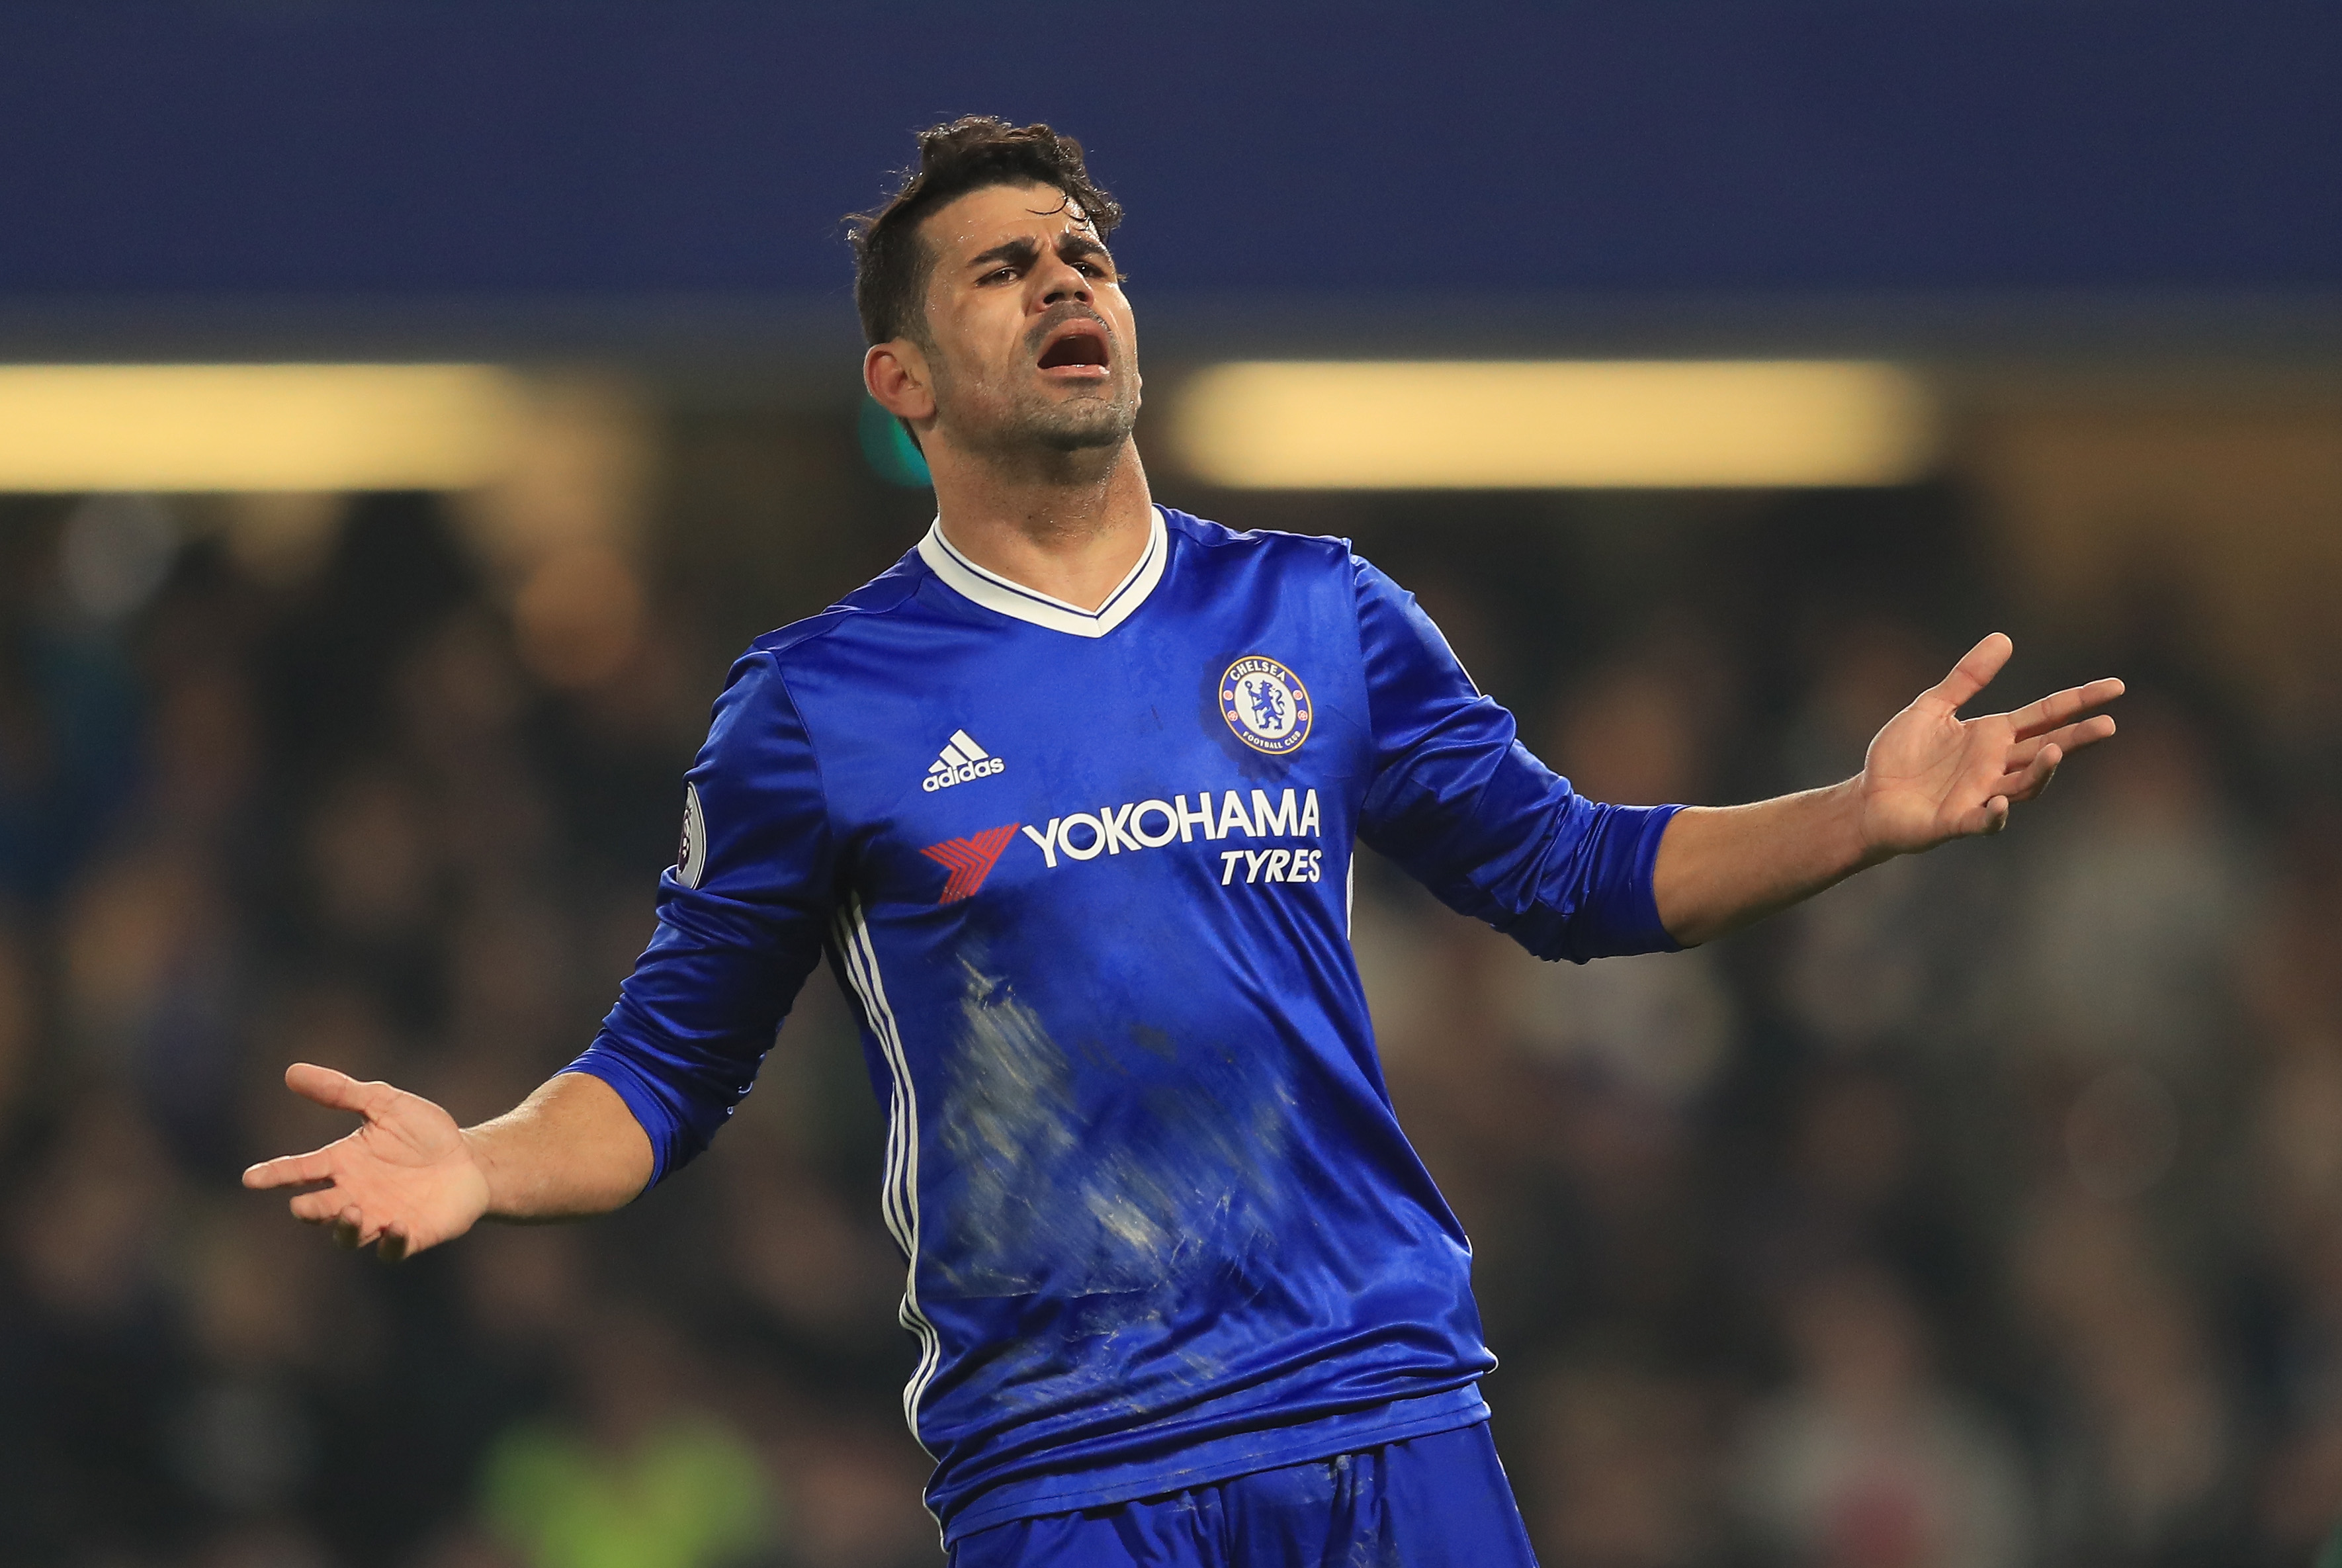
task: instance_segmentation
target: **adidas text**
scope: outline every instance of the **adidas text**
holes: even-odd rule
[[[956,765],[939,765],[926,776],[922,784],[923,791],[930,793],[1005,772],[1005,761],[998,756],[987,756],[979,761],[962,763]]]

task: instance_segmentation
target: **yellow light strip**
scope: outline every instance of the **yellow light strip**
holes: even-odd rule
[[[493,367],[457,365],[0,365],[0,491],[250,492],[470,488],[501,471],[513,443],[520,406],[516,383]]]
[[[1174,437],[1189,466],[1207,481],[1234,487],[1302,489],[1867,486],[1908,481],[1925,472],[1935,448],[1931,408],[1916,378],[1889,365],[1837,362],[1259,362],[1220,365],[1193,378],[1174,414]]]

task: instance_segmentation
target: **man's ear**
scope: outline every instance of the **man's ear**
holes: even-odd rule
[[[864,367],[866,387],[872,398],[894,416],[917,424],[932,419],[936,412],[930,367],[923,350],[907,337],[898,337],[867,348]]]

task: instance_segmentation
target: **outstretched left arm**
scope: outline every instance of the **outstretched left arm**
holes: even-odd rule
[[[1810,896],[1865,867],[1956,838],[1995,833],[2006,826],[2012,805],[2039,794],[2066,755],[2115,734],[2114,719],[2094,713],[2125,690],[2119,679],[2103,679],[2052,694],[2016,711],[1962,719],[1957,712],[1997,675],[2013,651],[2011,640],[1997,632],[1985,638],[1943,679],[1890,720],[1870,744],[1861,774],[1837,785],[1742,806],[1685,809],[1669,822],[1654,864],[1654,894],[1662,924],[1676,940],[1688,946],[1713,939]]]

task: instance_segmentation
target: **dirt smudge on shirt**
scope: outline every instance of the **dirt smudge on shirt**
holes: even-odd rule
[[[1277,1191],[1270,1176],[1286,1136],[1292,1095],[1271,1063],[1220,1046],[1180,1041],[1150,1025],[1132,1025],[1126,1041],[1085,1041],[1070,1054],[1006,981],[963,961],[966,975],[938,1119],[944,1158],[935,1174],[927,1231],[932,1296],[1037,1295],[1063,1299],[1131,1293],[1151,1297],[1169,1282],[1239,1263],[1266,1236]]]

